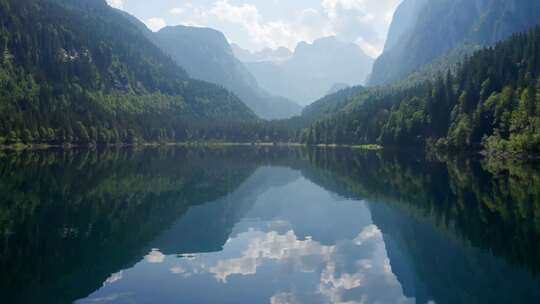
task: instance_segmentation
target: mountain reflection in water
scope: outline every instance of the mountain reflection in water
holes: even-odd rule
[[[437,159],[386,153],[315,149],[261,148],[244,147],[221,149],[188,149],[178,148],[133,150],[28,152],[0,154],[0,237],[1,290],[6,303],[401,303],[532,303],[540,300],[539,260],[540,232],[540,171],[535,164],[457,159]]]

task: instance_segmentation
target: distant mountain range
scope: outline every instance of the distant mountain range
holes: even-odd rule
[[[243,61],[255,77],[262,88],[288,98],[301,104],[306,105],[324,96],[339,83],[341,87],[364,84],[370,72],[374,60],[363,52],[358,45],[341,41],[334,37],[327,37],[315,41],[311,44],[304,42],[299,43],[292,54],[285,49],[267,50],[256,53],[252,53],[234,46],[236,56]]]
[[[269,61],[274,62],[281,62],[289,59],[294,55],[288,48],[282,47],[274,49],[266,48],[260,51],[256,52],[251,52],[242,48],[238,45],[233,43],[231,46],[234,54],[240,61],[248,63]]]
[[[259,86],[256,80],[244,64],[235,57],[232,49],[223,33],[213,29],[207,28],[183,26],[175,26],[165,27],[156,33],[151,32],[140,20],[124,12],[123,13],[144,32],[146,36],[175,61],[180,66],[184,68],[191,77],[220,85],[234,93],[251,109],[260,117],[266,119],[284,119],[300,114],[303,107],[283,97],[277,96],[266,91]]]
[[[403,0],[395,13],[383,53],[375,62],[355,44],[328,37],[310,43],[300,42],[293,52],[283,48],[252,53],[230,44],[222,33],[211,29],[181,26],[167,27],[154,34],[135,17],[107,5],[106,0],[0,0],[0,146],[21,144],[88,145],[151,142],[207,141],[212,140],[239,142],[302,141],[310,144],[371,143],[445,147],[456,149],[480,147],[496,151],[540,151],[537,121],[539,76],[539,29],[529,30],[540,22],[540,0]],[[372,70],[369,86],[362,85]],[[280,120],[301,113],[299,118]],[[303,111],[297,103],[308,105]],[[259,118],[279,119],[267,122]],[[506,42],[487,49],[502,40]]]
[[[275,92],[270,93],[261,88],[253,76],[244,65],[233,54],[231,47],[222,33],[213,29],[182,26],[166,27],[157,32],[153,40],[159,47],[173,58],[180,66],[184,67],[191,77],[222,85],[236,94],[260,117],[266,119],[279,119],[288,118],[300,114],[301,106],[283,97],[274,96]]]
[[[540,22],[540,1],[536,0],[439,0],[435,1],[421,0],[404,0],[400,5],[395,13],[389,32],[384,52],[376,61],[368,85],[385,85],[404,78],[421,67],[449,54],[456,55],[455,49],[460,49],[461,54],[470,54],[464,50],[470,48],[475,49],[479,46],[488,46],[507,38],[514,33],[524,31]]]

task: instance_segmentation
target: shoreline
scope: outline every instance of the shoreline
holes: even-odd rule
[[[393,147],[387,148],[381,145],[375,144],[349,145],[341,144],[323,144],[311,145],[294,142],[231,142],[209,141],[194,141],[192,142],[142,142],[130,144],[126,143],[106,144],[87,144],[83,145],[79,144],[25,144],[21,143],[13,144],[0,144],[0,152],[44,151],[49,150],[95,149],[110,148],[131,148],[162,147],[208,148],[245,147],[256,147],[260,148],[267,147],[311,148],[332,149],[348,149],[360,151],[366,151],[379,152],[383,150],[396,151]],[[487,159],[512,160],[531,161],[540,160],[540,155],[523,153],[495,153],[479,150],[481,151],[472,151],[457,153],[464,155],[475,155]],[[452,152],[436,150],[431,152],[441,155],[447,155]],[[410,151],[406,149],[398,151]]]
[[[309,145],[301,143],[291,142],[255,142],[251,143],[233,142],[222,142],[204,141],[196,142],[149,142],[129,144],[125,143],[111,144],[92,144],[88,145],[72,144],[24,144],[20,143],[7,145],[3,144],[0,145],[0,151],[34,151],[54,149],[65,149],[65,150],[81,148],[89,149],[104,148],[122,148],[131,147],[135,148],[140,147],[242,147],[240,146],[249,147],[306,147],[329,148],[348,148],[358,150],[379,151],[384,149],[382,146],[374,144],[358,145],[345,145],[329,144]]]

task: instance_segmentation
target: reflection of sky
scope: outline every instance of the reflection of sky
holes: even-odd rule
[[[144,259],[132,268],[113,275],[106,281],[102,288],[80,303],[311,303],[407,303],[415,301],[405,297],[400,284],[391,269],[382,235],[379,229],[371,223],[369,211],[364,202],[341,200],[303,178],[280,187],[270,189],[260,195],[249,214],[233,228],[233,232],[220,252],[189,255],[164,255],[157,249],[151,250]]]

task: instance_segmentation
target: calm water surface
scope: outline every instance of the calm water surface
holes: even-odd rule
[[[540,303],[540,171],[535,163],[525,163],[430,158],[384,153],[332,150],[232,148],[228,149],[170,149],[8,153],[0,155],[0,287],[5,303],[460,303]]]

